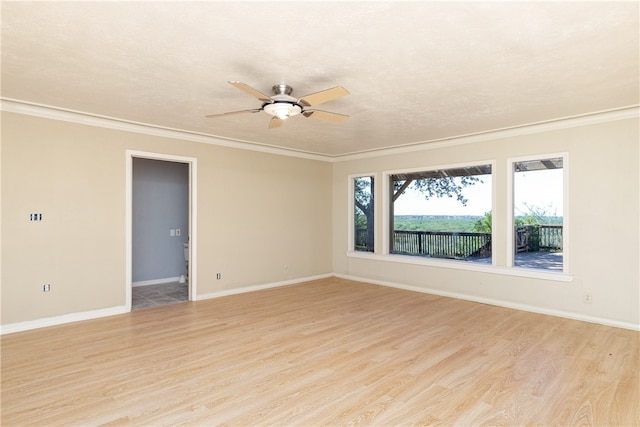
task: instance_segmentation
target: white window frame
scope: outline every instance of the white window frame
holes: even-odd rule
[[[391,176],[397,174],[450,169],[469,167],[487,165],[491,165],[491,209],[494,213],[496,209],[496,160],[484,160],[482,161],[476,161],[452,164],[437,165],[387,171],[383,172],[382,187],[382,222],[383,226],[382,237],[382,254],[386,255],[391,259],[415,259],[409,263],[441,266],[466,265],[474,264],[481,268],[486,266],[466,261],[454,260],[435,260],[431,258],[416,257],[409,255],[404,255],[392,254],[390,248],[390,239],[391,235],[390,224],[391,190],[390,186]],[[494,249],[495,243],[493,230],[495,230],[495,215],[492,215],[492,257],[491,266],[496,266],[496,258]]]
[[[377,173],[363,173],[348,175],[348,241],[347,257],[351,258],[408,265],[414,265],[477,272],[507,276],[531,278],[559,282],[572,282],[573,278],[568,272],[568,233],[569,191],[568,185],[569,167],[568,153],[553,153],[508,159],[506,171],[499,171],[496,167],[496,160],[475,161],[455,164],[429,166],[383,171],[380,180]],[[497,258],[495,254],[506,250],[508,255],[513,253],[513,243],[509,244],[513,238],[513,231],[507,230],[507,245],[493,239],[492,265],[450,260],[445,260],[393,254],[389,250],[389,212],[390,194],[389,187],[390,175],[428,170],[490,164],[492,169],[492,230],[496,231],[497,211],[497,188],[507,182],[506,204],[511,204],[505,220],[510,228],[513,221],[513,203],[512,198],[513,184],[512,161],[530,160],[561,156],[564,160],[564,193],[563,220],[565,227],[563,231],[563,245],[566,249],[564,255],[564,273],[510,267],[506,266],[504,257]],[[354,177],[374,177],[374,202],[376,209],[374,220],[376,232],[375,239],[375,253],[357,251],[353,250],[354,205],[353,198],[354,193],[353,182]],[[380,220],[383,225],[380,230]]]
[[[373,184],[374,222],[373,227],[377,232],[377,212],[378,198],[376,188],[378,185],[377,173],[374,172],[370,173],[365,173],[353,174],[348,176],[348,227],[347,254],[358,254],[361,256],[371,255],[373,252],[356,251],[354,238],[355,234],[355,187],[354,182],[356,178],[373,178]],[[374,253],[378,251],[379,243],[378,233],[375,231],[374,238]]]
[[[570,232],[569,219],[569,152],[560,152],[558,153],[547,153],[518,157],[512,157],[507,159],[507,226],[506,234],[507,240],[507,268],[530,273],[534,275],[537,273],[547,275],[566,275],[568,278],[570,273],[569,264],[569,236]],[[540,269],[531,269],[515,266],[514,229],[515,224],[514,205],[514,174],[513,167],[514,163],[527,161],[548,159],[560,157],[563,159],[563,240],[563,272],[553,272]]]

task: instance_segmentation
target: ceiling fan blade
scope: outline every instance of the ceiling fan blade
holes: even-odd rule
[[[274,116],[269,122],[269,129],[274,128],[276,128],[281,126],[284,124],[284,120],[282,120]]]
[[[245,110],[230,112],[218,114],[208,115],[204,117],[211,118],[215,118],[240,114],[249,113],[256,113],[261,111],[261,109],[253,109],[249,110]]]
[[[348,115],[339,114],[320,110],[313,110],[309,111],[304,111],[302,114],[306,117],[331,121],[338,122],[342,122],[346,121],[349,117]]]
[[[333,100],[338,98],[350,94],[347,90],[342,87],[338,86],[330,89],[325,90],[315,93],[304,96],[298,100],[298,104],[305,106],[311,106],[316,105]]]
[[[271,102],[272,100],[270,97],[255,89],[249,86],[244,83],[237,81],[229,81],[228,83],[249,94],[264,102]]]

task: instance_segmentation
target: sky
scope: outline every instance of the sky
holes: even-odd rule
[[[563,179],[563,169],[554,169],[550,170],[546,170],[516,173],[514,179],[514,208],[516,216],[530,213],[525,205],[532,206],[543,209],[546,214],[552,216],[563,216],[563,194],[564,190]]]
[[[454,198],[441,198],[433,197],[426,202],[423,195],[414,191],[408,191],[397,199],[394,206],[394,215],[458,215],[481,216],[492,210],[491,192],[492,187],[490,174],[481,177],[483,183],[477,183],[463,189],[463,194],[468,200],[467,205],[464,206]],[[514,207],[516,216],[529,213],[529,209],[524,204],[542,209],[550,215],[563,216],[563,170],[559,169],[539,171],[516,173],[514,179]]]

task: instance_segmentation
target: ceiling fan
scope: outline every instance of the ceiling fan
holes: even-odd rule
[[[347,90],[339,86],[304,96],[298,99],[290,95],[294,89],[285,84],[277,84],[272,87],[274,94],[273,96],[268,96],[244,83],[236,81],[229,81],[230,84],[264,102],[260,108],[230,112],[219,114],[207,115],[208,118],[214,118],[247,113],[255,113],[263,111],[272,116],[272,118],[269,123],[269,128],[275,128],[281,126],[287,118],[301,114],[306,117],[339,122],[345,121],[349,116],[341,114],[319,110],[308,110],[306,108],[330,101],[349,94]]]

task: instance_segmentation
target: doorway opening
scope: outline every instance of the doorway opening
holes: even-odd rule
[[[127,311],[177,302],[196,300],[197,279],[196,275],[197,255],[196,247],[197,235],[196,209],[197,203],[197,159],[193,158],[156,153],[126,150],[126,277],[125,302]]]

